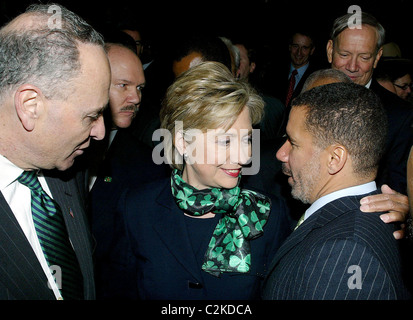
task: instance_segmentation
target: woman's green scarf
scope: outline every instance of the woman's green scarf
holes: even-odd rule
[[[249,190],[242,190],[237,186],[231,189],[217,188],[212,188],[199,190],[191,186],[182,179],[182,172],[176,169],[172,173],[171,181],[172,193],[177,204],[185,213],[195,216],[201,216],[209,212],[222,213],[222,217],[219,221],[214,231],[207,250],[204,257],[203,270],[218,277],[223,272],[239,272],[244,273],[249,272],[251,263],[250,245],[249,241],[258,238],[263,232],[263,228],[267,221],[270,212],[271,202],[269,198],[259,193]]]

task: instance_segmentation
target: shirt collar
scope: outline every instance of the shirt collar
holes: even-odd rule
[[[0,191],[15,181],[21,174],[24,170],[18,167],[11,162],[6,158],[4,156],[0,155]]]
[[[291,64],[290,66],[290,70],[289,77],[290,77],[294,69],[298,70],[297,71],[297,73],[296,77],[301,78],[302,76],[305,72],[309,66],[309,61],[308,63],[301,67],[297,69]]]
[[[315,212],[330,202],[342,197],[360,195],[372,192],[378,189],[377,188],[375,181],[374,181],[360,185],[347,188],[333,192],[322,197],[318,199],[306,210],[304,218],[305,220]]]

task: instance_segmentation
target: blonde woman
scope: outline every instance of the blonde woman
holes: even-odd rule
[[[263,113],[263,102],[248,84],[237,81],[224,65],[214,62],[205,62],[184,72],[168,89],[161,113],[161,126],[164,130],[164,151],[172,170],[171,178],[155,182],[138,189],[129,190],[123,194],[119,207],[119,212],[123,219],[124,237],[119,242],[114,254],[121,265],[123,260],[123,275],[128,274],[129,278],[119,297],[146,299],[251,299],[259,297],[261,283],[265,275],[267,267],[279,246],[290,232],[290,222],[284,202],[254,191],[243,189],[240,182],[243,167],[251,159],[251,143],[252,125],[259,122]]]

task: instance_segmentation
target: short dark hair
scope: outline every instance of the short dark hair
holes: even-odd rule
[[[102,36],[80,17],[59,4],[36,4],[28,7],[25,13],[38,17],[41,22],[29,28],[17,28],[8,24],[0,30],[0,96],[9,89],[25,83],[30,82],[40,87],[46,97],[50,98],[67,94],[68,88],[67,82],[77,76],[80,70],[78,43],[88,43],[104,47]],[[61,16],[61,25],[55,28],[48,27],[48,19],[53,15],[49,11],[52,5],[60,10]]]
[[[188,55],[194,52],[200,53],[202,57],[204,62],[209,61],[219,62],[223,64],[231,71],[231,57],[228,48],[225,44],[219,37],[201,34],[199,35],[193,35],[179,41],[172,52],[172,57],[173,61],[179,61]]]
[[[306,107],[307,111],[305,124],[306,128],[312,135],[317,146],[323,149],[335,143],[343,145],[348,151],[353,162],[354,172],[363,176],[376,171],[380,160],[385,150],[387,131],[387,116],[379,98],[369,89],[354,83],[334,83],[316,87],[303,93],[293,100],[292,107]]]

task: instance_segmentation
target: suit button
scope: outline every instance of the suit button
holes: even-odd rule
[[[192,289],[202,289],[203,287],[203,285],[201,283],[188,281],[188,287]]]

